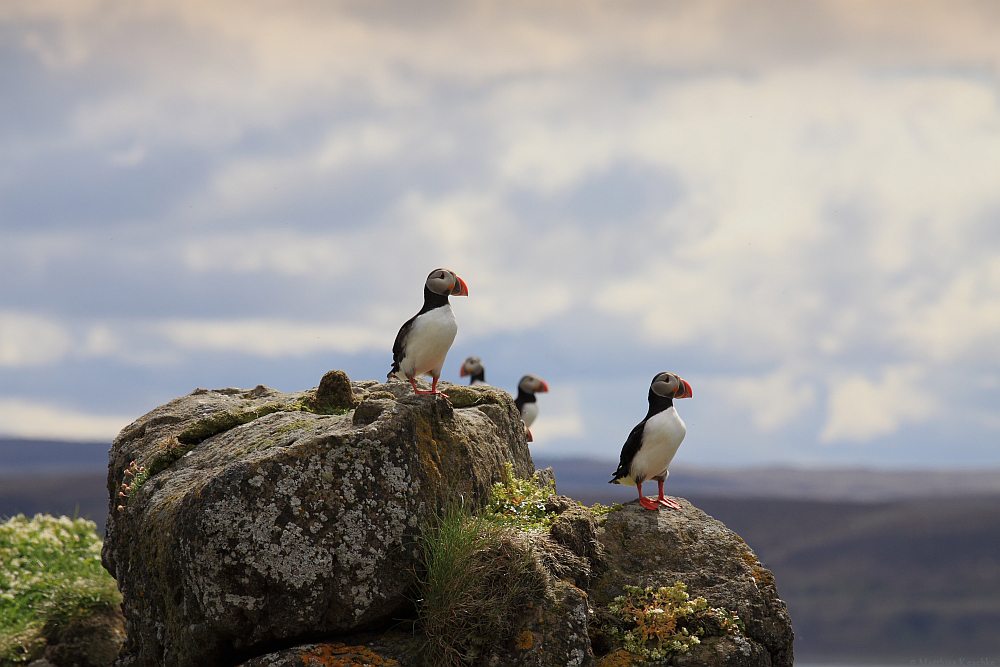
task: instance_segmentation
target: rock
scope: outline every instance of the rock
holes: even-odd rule
[[[260,386],[251,390],[198,390],[158,408],[126,427],[112,444],[108,483],[112,500],[102,561],[122,589],[127,636],[119,666],[232,664],[234,656],[249,659],[275,643],[294,644],[295,639],[342,635],[381,626],[412,608],[408,594],[417,557],[414,540],[420,526],[445,500],[460,496],[475,507],[485,502],[492,484],[503,479],[504,462],[512,463],[516,475],[528,478],[534,471],[514,401],[504,391],[485,386],[462,388],[462,409],[438,396],[415,396],[407,383],[352,383],[348,395],[343,374],[328,373],[319,389],[286,394]],[[119,501],[118,490],[132,479],[123,473],[133,459],[149,476]]]
[[[549,535],[551,539],[567,548],[576,555],[586,560],[594,577],[604,572],[607,568],[604,556],[604,548],[597,538],[597,520],[593,513],[588,509],[577,504],[568,508],[558,516],[549,529]],[[583,582],[582,585],[587,586],[589,582]]]
[[[110,667],[118,656],[120,648],[125,637],[124,619],[117,607],[113,609],[101,608],[89,614],[65,623],[60,623],[50,620],[42,630],[46,643],[43,659],[32,664],[44,665],[46,661],[56,667]]]
[[[678,499],[684,508],[679,511],[642,509],[635,500],[627,504],[619,511],[611,512],[596,535],[603,548],[608,570],[594,581],[589,590],[596,619],[591,625],[592,635],[600,635],[600,621],[608,604],[623,591],[623,586],[669,586],[678,580],[686,584],[689,595],[704,597],[711,606],[737,612],[746,627],[746,637],[712,637],[686,655],[675,656],[673,664],[694,667],[698,665],[725,665],[729,667],[791,667],[793,661],[791,620],[784,603],[778,596],[773,576],[763,567],[752,551],[740,537],[683,499]]]
[[[551,487],[553,494],[557,493],[555,479],[554,470],[552,466],[549,466],[543,469],[536,469],[534,472],[532,477],[537,484],[542,487]]]
[[[726,632],[724,615],[705,619],[703,643],[654,663],[685,667],[792,667],[792,625],[771,576],[740,537],[682,499],[682,511],[641,509],[635,501],[599,517],[566,496],[556,496],[552,468],[535,472],[512,397],[495,387],[440,385],[451,398],[415,396],[407,382],[351,382],[341,371],[330,371],[316,389],[286,394],[261,386],[250,389],[197,390],[156,409],[125,428],[111,447],[108,484],[114,510],[108,520],[103,561],[122,589],[126,636],[118,667],[205,665],[260,667],[337,664],[418,667],[428,646],[456,648],[480,667],[525,666],[621,667],[644,662],[621,649],[611,629],[623,625],[607,606],[629,586],[670,586],[683,581],[691,596],[704,596],[710,605],[739,613],[746,635]],[[555,515],[547,530],[503,531],[496,541],[477,538],[475,560],[460,572],[483,572],[463,609],[474,619],[497,618],[494,625],[468,624],[461,646],[446,633],[433,634],[426,614],[417,626],[411,589],[420,568],[417,540],[421,527],[447,503],[460,497],[467,507],[481,508],[495,482],[503,481],[507,462],[520,479],[532,477],[553,495],[536,494],[530,506]],[[45,658],[56,667],[93,664],[46,651]],[[71,633],[52,646],[71,646]]]
[[[349,378],[344,371],[336,370],[330,370],[322,378],[320,384],[316,390],[313,405],[316,412],[330,414],[355,407],[359,402],[353,391]]]
[[[547,667],[556,665],[570,667],[592,667],[595,663],[588,631],[589,606],[587,593],[568,582],[557,580],[554,585],[553,598],[546,604],[538,608],[529,626],[519,635],[514,650],[507,655],[495,657],[490,667],[503,667],[514,664],[525,667]]]
[[[333,665],[340,667],[402,667],[398,661],[380,654],[367,645],[349,645],[341,642],[333,643],[307,644],[266,654],[241,663],[240,667],[293,667]]]

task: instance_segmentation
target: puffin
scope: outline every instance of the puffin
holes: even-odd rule
[[[515,404],[519,411],[525,427],[527,441],[531,443],[532,439],[530,431],[530,426],[534,421],[538,413],[537,400],[535,394],[548,392],[548,387],[542,379],[534,375],[528,374],[522,377],[518,385],[518,394],[515,400]]]
[[[479,384],[486,385],[484,374],[484,369],[480,358],[474,356],[470,356],[464,360],[460,372],[460,377],[470,376],[470,386]]]
[[[432,394],[448,397],[436,388],[447,353],[457,333],[457,323],[449,301],[449,295],[468,296],[468,289],[464,281],[451,270],[440,268],[429,273],[424,286],[424,302],[420,311],[401,326],[393,344],[393,363],[387,378],[397,377],[408,380],[416,394]],[[431,391],[418,390],[414,378],[422,375],[430,375],[432,379]]]
[[[632,429],[621,451],[620,464],[609,482],[638,487],[639,503],[644,509],[657,510],[661,506],[677,510],[682,508],[676,501],[664,497],[663,485],[669,473],[668,467],[686,434],[686,427],[673,405],[674,399],[689,398],[693,395],[690,385],[676,374],[662,371],[654,376],[648,394],[649,409],[645,418]],[[659,494],[656,502],[642,495],[642,482],[655,478],[658,484]]]

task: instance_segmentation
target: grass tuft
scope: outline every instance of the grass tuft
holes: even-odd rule
[[[511,642],[525,619],[527,610],[545,594],[546,576],[537,568],[529,546],[523,537],[483,516],[474,516],[462,505],[452,505],[423,528],[419,539],[424,571],[419,579],[418,619],[424,634],[420,652],[423,664],[429,667],[457,667],[470,664],[492,649]]]
[[[70,622],[99,610],[115,608],[121,601],[115,582],[102,567],[100,557],[102,544],[93,521],[38,515],[29,519],[20,514],[0,524],[0,664],[29,662],[44,645],[41,634],[45,624]]]

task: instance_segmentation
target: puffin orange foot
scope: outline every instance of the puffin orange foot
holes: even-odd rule
[[[658,510],[659,506],[658,502],[646,497],[640,497],[639,502],[642,507],[648,510]]]
[[[414,389],[414,393],[418,395],[439,395],[448,399],[448,395],[440,391],[435,390],[425,391]]]
[[[681,510],[682,506],[674,500],[662,496],[657,499],[657,501],[659,504],[665,507],[676,510]]]

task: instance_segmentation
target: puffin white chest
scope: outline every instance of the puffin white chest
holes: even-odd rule
[[[444,361],[457,333],[457,323],[450,304],[445,304],[420,315],[413,321],[412,328],[406,339],[404,356],[400,369],[406,376],[416,376],[427,374],[439,377]]]
[[[527,427],[530,427],[537,417],[538,411],[538,407],[537,402],[527,402],[522,406],[521,413],[521,417]]]
[[[634,456],[631,468],[631,478],[643,481],[664,475],[686,434],[686,426],[672,406],[647,420],[644,427],[641,446]]]

